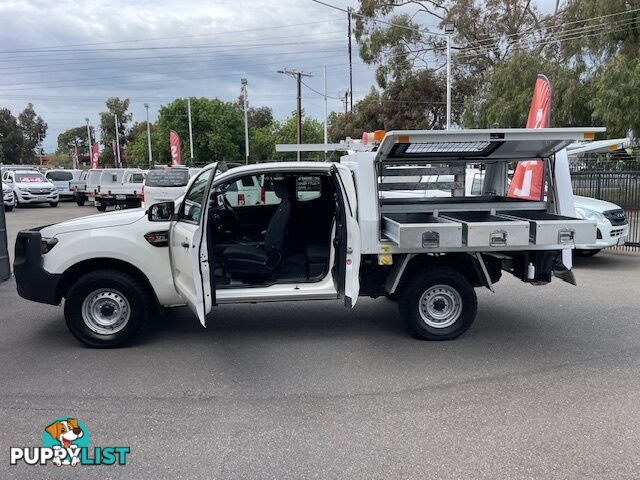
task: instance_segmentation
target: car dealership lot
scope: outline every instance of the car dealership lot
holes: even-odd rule
[[[476,322],[466,335],[452,342],[432,343],[415,340],[406,334],[393,301],[362,299],[360,307],[347,313],[336,301],[216,307],[205,330],[187,309],[173,310],[160,316],[147,336],[131,348],[98,351],[82,347],[66,329],[61,308],[27,302],[16,296],[14,280],[0,284],[0,410],[5,424],[0,434],[0,453],[7,455],[10,446],[40,445],[43,427],[53,418],[65,415],[79,417],[91,432],[92,445],[126,445],[132,449],[126,466],[78,467],[55,474],[83,478],[449,478],[637,478],[640,471],[640,408],[636,394],[640,389],[639,256],[604,254],[577,262],[578,289],[558,281],[535,289],[508,277],[496,286],[497,294],[478,289],[480,308]],[[62,202],[57,209],[30,206],[7,214],[11,250],[18,229],[61,221],[75,216],[96,213],[96,209]],[[9,466],[7,457],[0,460],[0,478],[48,476],[39,466]]]

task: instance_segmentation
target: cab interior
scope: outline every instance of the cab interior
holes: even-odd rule
[[[256,176],[237,177],[215,188],[211,193],[208,224],[209,247],[213,261],[213,272],[216,288],[235,288],[243,286],[265,286],[281,283],[308,283],[321,281],[329,272],[331,256],[332,231],[336,215],[338,198],[330,176],[320,173],[276,173]],[[255,185],[255,192],[237,188],[242,185]],[[242,197],[238,193],[239,189],[243,191]]]

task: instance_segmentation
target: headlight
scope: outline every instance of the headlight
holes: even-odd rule
[[[46,254],[47,253],[52,249],[53,249],[58,242],[58,239],[54,237],[50,237],[52,238],[42,238],[41,241],[41,250],[42,254]]]
[[[583,219],[588,220],[594,221],[598,223],[606,223],[606,217],[600,213],[586,208],[579,207],[575,207],[575,210],[578,217]]]
[[[22,187],[18,186],[18,188],[17,186],[18,190],[22,191],[26,191],[24,192],[28,191],[28,187]]]

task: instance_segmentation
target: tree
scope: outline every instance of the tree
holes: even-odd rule
[[[28,103],[24,110],[18,115],[18,122],[22,132],[23,140],[20,158],[22,163],[38,163],[36,153],[37,148],[45,137],[48,127],[42,118],[36,114],[32,103]]]
[[[278,122],[274,132],[274,143],[287,144],[293,144],[297,143],[297,113],[294,111],[287,119],[282,122]],[[301,130],[302,143],[322,143],[324,140],[324,127],[322,123],[315,119],[309,118],[304,116],[304,109],[302,112],[302,132]],[[301,152],[301,159],[308,160],[319,160],[324,158],[324,153],[314,152]],[[279,153],[277,158],[291,160],[296,158],[296,153]]]
[[[126,147],[127,131],[127,126],[132,118],[132,114],[128,112],[130,102],[129,99],[121,99],[117,97],[110,97],[106,102],[107,111],[100,113],[100,119],[101,141],[104,147],[100,155],[101,162],[105,165],[115,165],[115,158],[113,152],[112,143],[116,137],[115,114],[118,118],[118,133],[121,144],[121,155]]]
[[[0,162],[9,164],[16,163],[20,163],[20,159],[23,148],[24,138],[20,127],[16,118],[12,115],[10,110],[3,107],[0,111]]]
[[[88,145],[87,130],[86,126],[79,126],[67,130],[59,134],[57,141],[58,142],[57,153],[62,154],[67,154],[76,147],[78,149],[79,155],[88,154]]]

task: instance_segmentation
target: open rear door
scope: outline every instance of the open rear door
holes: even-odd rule
[[[356,195],[350,171],[345,167],[338,165],[332,167],[331,174],[334,186],[337,192],[336,205],[337,210],[335,232],[333,243],[335,250],[335,258],[332,270],[334,282],[339,298],[344,299],[344,305],[351,308],[356,304],[359,293],[359,272],[361,255],[360,248],[360,231],[356,216]]]

